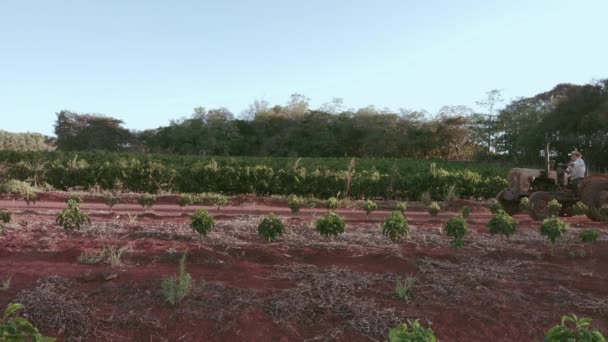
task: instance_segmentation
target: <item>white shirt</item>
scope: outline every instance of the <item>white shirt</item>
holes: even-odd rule
[[[586,167],[584,162],[580,157],[573,162],[573,165],[568,167],[568,168],[571,172],[571,178],[573,179],[580,178],[584,178],[586,170]]]

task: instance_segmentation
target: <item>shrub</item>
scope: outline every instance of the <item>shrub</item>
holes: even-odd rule
[[[426,192],[423,192],[420,198],[421,202],[426,206],[429,206],[431,203],[432,199],[431,195],[428,191],[424,191]]]
[[[334,212],[330,212],[329,214],[325,216],[320,218],[316,223],[316,229],[321,235],[326,237],[330,236],[334,237],[344,232],[345,224],[343,219],[339,215]]]
[[[437,216],[441,209],[440,208],[439,204],[437,202],[433,202],[429,205],[428,210],[429,214],[432,216]]]
[[[108,194],[105,194],[103,199],[106,205],[112,210],[113,206],[114,206],[120,203],[121,201],[120,197],[117,196],[111,193],[106,193]]]
[[[401,324],[395,328],[391,329],[389,333],[389,342],[436,342],[436,338],[431,328],[426,329],[420,325],[419,320],[412,321],[408,320],[407,322]]]
[[[562,208],[562,204],[557,201],[556,199],[552,199],[547,205],[547,209],[549,216],[558,216]]]
[[[71,200],[77,202],[77,203],[81,203],[81,199],[79,195],[75,194],[70,194],[65,200],[66,204],[67,203]]]
[[[367,200],[364,204],[363,209],[365,210],[367,215],[371,214],[373,211],[377,210],[377,205],[374,201],[370,200]]]
[[[530,202],[528,197],[524,197],[522,198],[521,199],[519,205],[520,210],[526,212],[530,210],[531,208]]]
[[[540,227],[541,236],[542,235],[547,237],[551,243],[551,254],[553,254],[553,246],[556,240],[562,236],[569,229],[568,224],[556,217],[550,217],[543,220],[543,221]]]
[[[303,202],[301,198],[295,195],[290,195],[288,201],[288,206],[293,214],[298,214],[303,203],[301,202]]]
[[[194,200],[193,201],[193,196],[189,194],[181,194],[178,200],[178,205],[181,207],[185,207],[189,205],[193,204]]]
[[[190,291],[191,287],[191,276],[186,270],[186,262],[187,252],[184,252],[180,260],[179,267],[179,273],[177,276],[173,276],[169,278],[164,278],[161,283],[161,288],[167,302],[172,305],[176,305],[180,303],[187,296]]]
[[[56,341],[55,338],[43,336],[36,327],[23,317],[10,317],[17,311],[23,308],[22,304],[14,303],[16,304],[9,304],[5,310],[0,321],[0,341],[21,341],[50,342]]]
[[[608,204],[604,204],[600,207],[599,212],[599,214],[602,216],[607,220],[608,220]]]
[[[503,210],[499,210],[492,218],[487,225],[492,235],[497,234],[503,234],[508,238],[512,235],[517,231],[518,225],[516,221],[509,215]]]
[[[37,197],[37,193],[34,191],[28,191],[23,195],[25,202],[26,200],[27,205],[30,205],[30,203],[36,204]]]
[[[56,219],[56,223],[61,226],[66,230],[80,229],[84,224],[91,222],[87,214],[81,212],[79,207],[79,203],[73,200],[69,200],[66,208],[62,212],[57,214]]]
[[[209,214],[207,210],[200,208],[192,215],[191,220],[191,227],[197,232],[201,235],[206,236],[214,227],[214,221],[210,214]]]
[[[11,179],[5,183],[0,185],[0,193],[8,193],[24,195],[28,192],[34,192],[37,190],[32,186],[26,182],[14,179]]]
[[[597,230],[593,229],[589,229],[581,232],[579,235],[581,242],[586,243],[592,243],[596,241],[599,237],[599,233]]]
[[[407,202],[400,202],[395,206],[395,210],[397,210],[401,212],[402,214],[406,214],[405,213],[407,209]]]
[[[573,314],[571,317],[566,315],[562,317],[561,323],[548,330],[543,341],[548,342],[560,342],[564,341],[583,342],[605,342],[606,338],[599,330],[591,329],[590,328],[591,319],[582,317],[580,318]],[[570,328],[568,322],[571,326]]]
[[[326,205],[326,207],[330,210],[334,210],[338,208],[339,203],[337,199],[335,197],[331,197],[327,200]]]
[[[409,237],[409,225],[406,218],[404,216],[400,211],[395,210],[391,213],[389,217],[385,220],[383,228],[383,235],[389,238],[391,241],[396,242],[403,238],[404,236]]]
[[[572,206],[572,211],[574,215],[583,215],[587,213],[588,209],[588,208],[583,202],[579,201]]]
[[[489,202],[488,207],[492,214],[496,214],[499,210],[503,210],[501,203],[494,199]]]
[[[409,302],[413,296],[413,286],[416,281],[416,277],[411,276],[401,279],[402,278],[397,279],[395,287],[395,294],[398,298]]]
[[[262,220],[258,227],[258,234],[264,238],[268,242],[274,241],[285,232],[284,226],[280,220],[276,218],[274,214],[270,214],[270,215]]]
[[[467,225],[464,219],[460,216],[454,216],[445,223],[444,228],[444,232],[453,239],[451,243],[451,247],[457,248],[462,247],[463,243],[463,239],[466,234],[467,230]]]
[[[11,220],[11,213],[9,212],[4,211],[0,210],[0,221],[2,221],[4,223],[9,223]]]
[[[461,209],[461,216],[465,219],[467,219],[470,215],[471,210],[470,209],[468,206],[463,206]]]
[[[214,203],[214,204],[217,208],[219,212],[221,209],[221,207],[227,206],[229,203],[229,198],[223,195],[219,195],[215,198]]]
[[[155,203],[156,202],[156,198],[154,195],[150,194],[145,194],[141,196],[138,201],[144,210],[151,208]]]

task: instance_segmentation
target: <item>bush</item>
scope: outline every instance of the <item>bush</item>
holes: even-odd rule
[[[0,186],[0,193],[8,193],[24,195],[28,192],[34,192],[37,190],[28,183],[20,180],[11,179],[5,183]]]
[[[61,226],[66,230],[80,229],[84,224],[91,222],[88,215],[82,212],[79,207],[79,203],[74,200],[69,200],[66,208],[62,212],[57,214],[56,219],[56,223]]]
[[[467,219],[470,215],[471,210],[470,209],[468,206],[463,206],[461,209],[461,216],[465,219]]]
[[[556,240],[565,234],[568,229],[568,224],[556,217],[550,217],[543,220],[543,221],[540,227],[541,236],[542,235],[547,237],[551,243],[551,254],[553,254],[553,246]]]
[[[608,219],[608,204],[605,204],[601,206],[599,210],[599,214],[605,218],[607,221]]]
[[[187,296],[190,291],[191,287],[191,275],[187,273],[186,268],[186,261],[187,253],[185,252],[182,256],[180,260],[179,267],[179,273],[177,277],[164,278],[161,283],[161,288],[167,302],[172,305],[176,305],[180,303]]]
[[[492,214],[494,214],[498,213],[499,210],[503,210],[501,203],[494,199],[489,202],[488,207]]]
[[[451,243],[452,247],[457,248],[462,247],[463,243],[463,239],[467,232],[467,225],[464,219],[460,216],[454,216],[448,220],[445,224],[443,228],[445,233],[453,239]]]
[[[326,205],[326,207],[330,210],[334,210],[338,208],[339,202],[335,197],[331,197],[327,200]]]
[[[274,241],[285,232],[285,228],[281,221],[276,218],[274,214],[270,214],[270,215],[262,220],[258,227],[258,234],[262,237],[268,242]]]
[[[303,203],[301,202],[303,202],[301,198],[295,195],[290,195],[288,201],[288,206],[293,214],[298,214]]]
[[[71,194],[65,199],[65,203],[67,203],[71,200],[77,202],[77,203],[81,203],[81,199],[79,195],[75,194]]]
[[[426,206],[432,205],[431,204],[432,198],[430,193],[427,191],[424,191],[420,197],[421,202]]]
[[[588,209],[588,208],[583,202],[579,201],[572,206],[572,211],[574,215],[584,215],[587,213]]]
[[[201,235],[206,236],[214,227],[214,221],[210,214],[209,214],[207,210],[200,208],[192,215],[191,220],[191,227],[197,232]]]
[[[581,232],[579,235],[581,242],[586,243],[592,243],[596,241],[599,237],[599,233],[597,230],[593,229],[589,229]]]
[[[401,212],[402,214],[406,214],[405,213],[407,209],[407,202],[400,202],[395,206],[395,210],[397,210]]]
[[[14,303],[16,304],[9,304],[5,310],[0,321],[0,341],[21,341],[50,342],[55,341],[55,338],[43,336],[36,327],[31,324],[28,320],[23,317],[10,317],[17,311],[23,308],[22,304]]]
[[[560,342],[564,341],[581,342],[606,342],[606,337],[599,330],[591,329],[590,328],[591,319],[582,317],[580,318],[573,314],[571,317],[566,315],[562,317],[561,323],[548,330],[543,341],[546,342]],[[568,326],[570,323],[571,327]]]
[[[404,216],[400,211],[395,210],[391,213],[389,217],[385,220],[382,232],[384,236],[388,237],[391,241],[396,242],[400,240],[404,237],[409,237],[409,225],[406,218]]]
[[[432,216],[437,216],[441,209],[438,203],[437,202],[433,202],[429,205],[428,210],[429,214]]]
[[[531,208],[530,202],[528,197],[525,197],[521,198],[519,205],[520,210],[524,212],[526,212],[530,210]]]
[[[4,211],[0,210],[0,221],[2,221],[4,223],[9,223],[11,220],[11,213],[9,212]]]
[[[492,218],[487,225],[492,235],[497,234],[503,234],[508,238],[512,235],[517,231],[518,225],[516,221],[509,215],[503,210],[499,210]]]
[[[214,203],[214,204],[217,208],[219,212],[221,209],[221,207],[227,206],[229,203],[229,198],[223,195],[219,195],[215,198]]]
[[[436,338],[431,328],[426,329],[420,325],[419,320],[412,321],[408,320],[407,323],[403,323],[396,327],[390,330],[389,335],[389,342],[436,342]]]
[[[144,210],[151,208],[155,203],[156,202],[156,198],[154,195],[150,194],[143,194],[138,200],[139,204],[140,204]]]
[[[114,206],[120,203],[121,201],[120,197],[117,196],[111,193],[109,193],[103,196],[105,197],[103,198],[105,203],[110,209],[110,211],[113,207]]]
[[[189,205],[193,204],[193,196],[189,194],[181,194],[178,200],[178,205],[181,207],[185,207]]]
[[[374,201],[370,200],[367,200],[364,204],[363,209],[365,210],[367,215],[371,214],[373,211],[377,210],[377,205]]]
[[[339,215],[334,212],[330,212],[327,216],[321,217],[316,223],[316,229],[322,236],[326,237],[330,236],[334,237],[344,232],[345,224],[343,219]]]
[[[558,216],[562,208],[562,204],[557,201],[556,199],[552,199],[547,205],[547,209],[549,216]]]

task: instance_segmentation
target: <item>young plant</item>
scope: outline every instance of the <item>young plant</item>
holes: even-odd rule
[[[55,222],[60,225],[66,230],[78,230],[85,224],[91,222],[89,216],[82,212],[79,207],[79,203],[73,200],[69,200],[66,208],[62,212],[57,214]]]
[[[564,341],[581,342],[605,342],[607,337],[598,330],[592,329],[589,327],[592,319],[583,317],[579,318],[574,313],[571,317],[566,315],[562,317],[561,323],[548,330],[543,341],[546,342],[560,342]]]
[[[441,209],[438,203],[437,202],[433,202],[429,205],[428,210],[429,214],[432,216],[437,216]]]
[[[540,228],[541,235],[542,235],[547,237],[551,244],[551,253],[553,256],[554,250],[554,245],[556,240],[565,234],[569,227],[567,223],[563,221],[556,217],[550,217],[542,221]]]
[[[9,290],[11,286],[11,282],[13,277],[13,275],[11,275],[6,278],[1,280],[0,281],[0,291],[5,291]],[[1,337],[1,333],[0,335]]]
[[[377,204],[373,201],[371,200],[367,200],[364,204],[363,209],[365,210],[367,215],[369,215],[378,208]]]
[[[443,230],[448,236],[452,237],[451,246],[456,249],[463,246],[463,239],[467,232],[467,225],[465,220],[460,216],[454,216],[448,220],[444,225]]]
[[[426,206],[432,205],[431,204],[432,198],[430,193],[428,191],[424,191],[426,192],[423,192],[420,198],[421,202]]]
[[[147,211],[148,210],[154,205],[156,201],[156,197],[154,195],[150,194],[145,194],[141,196],[138,201],[142,208]]]
[[[178,201],[178,205],[181,207],[185,207],[189,205],[193,204],[193,199],[192,195],[188,194],[183,194],[179,197]]]
[[[562,204],[557,201],[556,199],[552,199],[547,205],[547,210],[550,217],[554,217],[558,216],[562,208]]]
[[[516,221],[509,215],[503,210],[499,210],[492,218],[487,225],[492,235],[496,234],[500,234],[504,235],[508,238],[512,235],[517,231],[518,225]]]
[[[587,213],[588,209],[588,208],[583,202],[579,201],[572,206],[572,211],[574,215],[584,215]]]
[[[23,195],[24,199],[29,207],[30,203],[34,204],[35,206],[37,199],[37,193],[34,191],[27,190]]]
[[[0,341],[19,341],[50,342],[56,341],[55,338],[45,336],[40,333],[37,328],[26,319],[22,317],[14,317],[15,312],[23,308],[23,305],[16,303],[14,304],[9,304],[4,312],[1,320],[0,321]]]
[[[436,338],[431,328],[426,329],[420,325],[419,320],[411,321],[409,320],[405,323],[403,323],[389,331],[389,342],[436,342]]]
[[[488,207],[492,214],[496,214],[499,210],[503,210],[501,203],[494,199],[489,202]]]
[[[593,229],[583,230],[579,235],[579,237],[582,243],[592,243],[596,241],[599,237],[599,233],[597,230]]]
[[[191,227],[197,232],[201,235],[206,236],[214,227],[214,221],[210,214],[204,208],[200,208],[192,215],[191,220]]]
[[[334,210],[338,208],[339,203],[337,199],[338,198],[332,197],[327,200],[326,205],[329,210]]]
[[[468,206],[463,206],[461,209],[461,216],[465,219],[467,219],[470,215],[471,210],[470,209]]]
[[[400,211],[404,215],[407,209],[407,202],[400,202],[395,206],[395,210]]]
[[[416,281],[416,277],[410,276],[405,278],[401,278],[397,279],[395,287],[395,294],[398,298],[403,300],[409,303],[413,296],[413,287]]]
[[[103,199],[105,203],[112,211],[113,207],[121,202],[120,197],[117,196],[111,193],[106,193],[108,194],[105,194]]]
[[[161,283],[161,288],[167,302],[171,305],[178,305],[189,293],[191,289],[191,276],[186,270],[186,262],[187,252],[184,252],[180,260],[179,267],[179,274],[168,278],[164,278]]]
[[[215,198],[214,203],[214,205],[217,207],[218,213],[221,209],[221,207],[227,206],[229,203],[228,197],[227,197],[223,195],[219,195]]]
[[[400,211],[395,210],[391,213],[389,217],[385,220],[382,232],[384,236],[388,237],[391,241],[396,242],[402,239],[404,236],[407,237],[409,236],[409,225],[406,218],[404,216]]]
[[[322,236],[327,237],[335,237],[344,232],[345,224],[343,219],[339,215],[334,212],[330,212],[329,214],[325,216],[320,218],[316,223],[316,229]]]
[[[0,221],[1,221],[6,224],[10,222],[11,220],[11,213],[9,212],[4,211],[0,210]]]
[[[285,228],[281,221],[276,218],[274,214],[270,214],[270,215],[262,220],[258,227],[258,234],[262,237],[268,242],[274,241],[285,232]]]
[[[67,203],[71,200],[76,202],[80,204],[81,203],[81,199],[79,195],[75,194],[70,194],[65,200],[66,204]]]
[[[295,195],[290,195],[288,201],[288,206],[293,214],[298,214],[301,208],[303,203],[301,198]]]
[[[528,212],[531,208],[530,202],[528,197],[523,197],[520,201],[519,206],[520,210],[524,212]]]

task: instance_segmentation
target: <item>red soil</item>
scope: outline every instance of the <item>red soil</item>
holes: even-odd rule
[[[0,208],[13,212],[13,221],[0,236],[0,280],[13,275],[9,290],[0,291],[0,310],[13,301],[21,291],[34,288],[37,281],[57,275],[71,280],[70,291],[73,298],[92,310],[84,341],[299,341],[310,340],[367,341],[382,340],[386,336],[372,336],[348,323],[350,318],[333,309],[309,308],[305,315],[283,322],[268,309],[273,297],[298,286],[302,280],[277,276],[277,266],[314,265],[319,273],[340,267],[355,275],[388,277],[392,281],[382,281],[354,290],[355,297],[374,301],[378,309],[394,308],[402,318],[419,319],[425,325],[431,325],[439,341],[528,341],[539,338],[565,314],[593,317],[595,327],[608,332],[608,226],[582,217],[565,218],[571,224],[573,237],[555,249],[555,255],[551,256],[547,244],[537,232],[538,223],[523,215],[515,215],[521,227],[514,238],[491,237],[486,226],[491,214],[480,206],[473,206],[465,247],[456,253],[448,247],[449,241],[437,230],[454,212],[444,212],[435,218],[420,210],[407,213],[410,225],[416,227],[411,240],[395,246],[380,238],[380,230],[351,245],[319,239],[308,228],[312,221],[327,211],[320,209],[305,209],[296,217],[283,204],[264,199],[246,198],[220,210],[208,207],[218,224],[216,237],[201,239],[187,230],[188,216],[196,207],[180,208],[169,199],[163,200],[147,214],[136,204],[118,204],[112,211],[97,201],[84,199],[81,208],[90,215],[94,224],[104,224],[112,233],[92,237],[93,231],[68,233],[54,224],[54,215],[65,206],[62,196],[49,195],[35,205],[27,206],[21,201],[1,200]],[[177,308],[165,304],[160,289],[161,278],[176,274],[180,251],[189,250],[187,267],[195,286],[190,296]],[[243,222],[258,222],[260,215],[276,213],[296,236],[268,244],[257,237],[252,229],[229,231]],[[107,245],[130,247],[123,258],[124,265],[114,268],[104,264],[84,264],[76,261],[83,252],[96,251]],[[368,216],[359,210],[338,210],[347,221],[347,231],[368,234],[388,216],[389,211],[378,211]],[[409,303],[393,296],[394,278],[417,274],[413,298]],[[600,240],[592,246],[581,245],[574,236],[582,227],[601,230]],[[47,334],[68,341],[79,337],[73,332],[54,329],[44,322],[35,322]],[[292,240],[303,237],[301,246]],[[117,278],[105,280],[109,274],[115,274]]]

